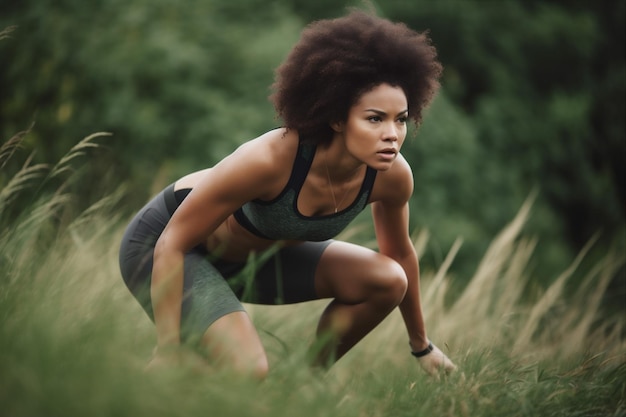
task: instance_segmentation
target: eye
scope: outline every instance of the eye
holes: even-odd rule
[[[398,124],[399,123],[402,124],[406,124],[406,123],[408,119],[406,116],[403,116],[397,119]]]
[[[367,120],[371,122],[381,122],[382,120],[382,118],[381,117],[377,115],[374,115],[367,118]]]

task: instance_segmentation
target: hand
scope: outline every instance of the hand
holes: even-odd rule
[[[152,358],[146,366],[146,371],[150,371],[185,367],[197,370],[204,370],[208,366],[208,362],[198,354],[188,349],[181,347],[163,349],[159,349],[158,347],[154,349]]]
[[[159,371],[164,369],[176,367],[179,363],[177,355],[168,355],[158,354],[154,353],[152,357],[148,363],[145,368],[146,371]]]
[[[417,358],[420,365],[429,375],[439,377],[442,371],[447,374],[456,370],[457,368],[451,360],[436,346],[432,343],[433,350],[422,357]]]

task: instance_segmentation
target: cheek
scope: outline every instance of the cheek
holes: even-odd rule
[[[359,158],[360,158],[371,153],[371,151],[375,146],[372,141],[368,140],[367,136],[355,134],[351,136],[349,140],[346,141],[346,148],[350,154]]]
[[[346,126],[345,134],[347,142],[348,142],[354,147],[360,147],[365,146],[365,144],[372,135],[371,131],[368,129],[367,125],[362,123],[354,122]]]
[[[369,126],[367,125],[371,122],[368,121],[356,120],[351,120],[346,126],[347,129],[352,132],[360,135],[367,131]]]
[[[400,130],[399,139],[400,144],[402,144],[405,140],[407,136],[408,132],[407,126],[406,125]]]

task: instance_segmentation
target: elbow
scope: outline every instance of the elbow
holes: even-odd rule
[[[154,249],[153,256],[155,261],[160,258],[165,254],[168,252],[168,244],[167,237],[165,232],[163,232],[157,240]]]
[[[184,251],[172,242],[171,238],[164,232],[156,242],[153,254],[153,282],[158,281],[162,278],[164,278],[170,274],[163,274],[163,272],[177,270],[181,263],[184,256]]]
[[[157,264],[162,260],[167,258],[169,253],[170,254],[175,252],[169,244],[167,237],[164,232],[158,239],[155,245],[153,255],[153,265]]]
[[[164,257],[168,257],[172,255],[185,253],[188,249],[186,249],[184,239],[180,239],[182,235],[170,227],[166,227],[165,229],[158,238],[155,244],[154,251],[154,256],[155,260]]]

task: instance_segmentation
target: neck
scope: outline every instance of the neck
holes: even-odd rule
[[[340,141],[335,140],[327,145],[320,145],[320,167],[322,171],[327,169],[333,181],[337,183],[347,181],[353,178],[355,175],[365,164],[351,156]]]

